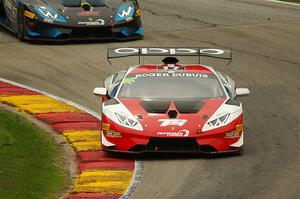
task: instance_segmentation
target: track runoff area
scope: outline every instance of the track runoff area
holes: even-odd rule
[[[130,159],[125,159],[113,157],[106,153],[101,151],[100,132],[100,124],[99,115],[91,110],[67,100],[11,81],[0,78],[0,102],[14,108],[19,111],[30,115],[36,119],[48,125],[58,133],[62,135],[64,141],[74,150],[76,169],[78,174],[73,186],[69,193],[65,198],[69,199],[92,198],[102,199],[111,198],[127,198],[137,185],[142,167],[141,163],[135,161]]]

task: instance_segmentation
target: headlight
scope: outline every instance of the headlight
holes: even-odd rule
[[[117,103],[119,104],[107,105],[109,106],[102,105],[102,110],[103,116],[109,119],[114,123],[124,127],[129,128],[134,130],[143,131],[143,127],[139,120],[121,103]],[[119,132],[119,129],[115,129],[113,130],[118,130]]]
[[[38,15],[44,19],[45,20],[49,21],[66,22],[66,19],[55,10],[53,8],[49,7],[46,7],[42,6],[40,7],[36,7],[35,9]]]
[[[230,115],[231,114],[227,114],[225,115],[224,115],[220,117],[209,122],[208,121],[208,125],[212,127],[216,127],[226,123]]]
[[[139,123],[127,117],[126,116],[119,113],[115,113],[115,114],[117,118],[120,123],[127,126],[132,127],[133,127],[135,126]]]
[[[132,4],[125,4],[121,5],[117,12],[116,17],[115,15],[114,21],[116,22],[124,20],[130,21],[129,20],[133,19],[133,18],[135,14],[135,6]]]

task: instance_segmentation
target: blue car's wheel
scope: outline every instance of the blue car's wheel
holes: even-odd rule
[[[2,18],[6,16],[5,14],[4,5],[3,7],[3,2],[4,1],[0,0],[0,18]]]
[[[18,18],[17,29],[17,33],[18,39],[22,42],[26,40],[24,36],[25,34],[25,18],[23,12],[24,14],[24,9],[20,6],[18,10]]]

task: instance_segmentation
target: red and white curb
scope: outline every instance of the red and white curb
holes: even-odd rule
[[[60,97],[54,95],[25,85],[1,78],[0,79],[0,102],[15,108],[19,111],[24,112],[45,123],[57,132],[62,135],[64,139],[73,149],[76,155],[77,163],[78,176],[74,185],[66,199],[87,199],[128,198],[136,189],[140,181],[143,170],[143,162],[113,157],[111,155],[101,151],[100,132],[101,124],[100,115],[86,107]]]

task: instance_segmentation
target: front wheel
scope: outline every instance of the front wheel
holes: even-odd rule
[[[3,2],[4,1],[0,0],[0,18],[5,18],[6,17],[5,12],[4,5],[3,7]]]
[[[18,39],[22,42],[26,41],[25,36],[25,18],[23,12],[24,14],[24,10],[21,8],[23,7],[19,7],[18,12],[17,28],[17,33]]]

